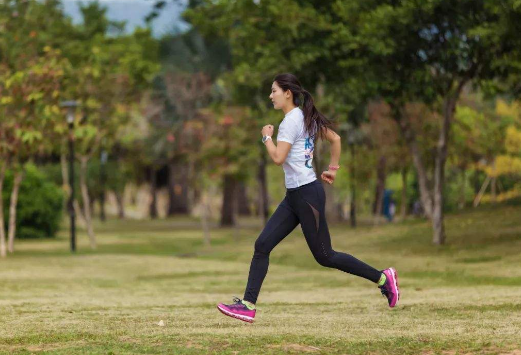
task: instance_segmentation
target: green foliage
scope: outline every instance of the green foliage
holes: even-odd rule
[[[264,114],[268,105],[268,97],[273,77],[282,72],[291,72],[297,75],[308,91],[314,92],[318,84],[326,88],[324,92],[328,99],[318,101],[318,106],[328,113],[344,114],[357,103],[360,91],[356,85],[358,81],[346,75],[341,85],[333,86],[329,84],[329,77],[340,76],[342,69],[335,60],[333,53],[339,50],[333,40],[335,36],[331,20],[335,12],[330,3],[314,1],[272,0],[254,2],[231,0],[203,1],[199,5],[189,9],[184,14],[185,18],[207,37],[223,39],[228,42],[232,54],[233,66],[231,71],[222,76],[223,81],[235,104],[246,105]]]
[[[132,166],[121,164],[117,161],[112,160],[108,160],[104,166],[105,172],[105,186],[101,185],[102,175],[100,171],[100,161],[98,158],[90,160],[87,171],[87,184],[89,192],[93,197],[97,198],[102,191],[110,190],[116,192],[123,192],[126,183],[133,180],[137,180],[136,173],[133,171]],[[44,176],[56,186],[62,186],[62,173],[60,164],[47,164],[38,168]],[[80,164],[76,162],[74,167],[75,171],[75,183],[76,199],[82,201],[80,190],[79,176]],[[67,180],[66,185],[70,183]],[[67,168],[68,170],[68,161]]]
[[[160,59],[164,67],[164,71],[178,71],[188,73],[204,72],[214,80],[225,71],[231,68],[231,55],[228,43],[221,38],[203,37],[200,32],[195,29],[192,29],[184,33],[168,35],[160,39]]]
[[[107,190],[122,193],[126,185],[132,178],[132,172],[129,167],[123,166],[116,161],[109,160],[105,164],[101,164],[100,159],[92,159],[89,165],[87,175],[87,182],[89,191],[93,196],[98,197],[103,192]],[[102,186],[102,178],[105,179],[105,186]],[[105,177],[103,178],[103,173]]]
[[[17,218],[16,222],[17,228],[16,238],[47,238],[54,237],[59,228],[62,214],[63,202],[63,194],[59,186],[53,183],[41,172],[33,165],[27,165],[25,169],[25,175],[20,187],[17,208]],[[12,172],[8,171],[6,177],[2,199],[3,199],[4,213],[7,218],[8,215],[9,201],[11,193],[13,180],[13,176]]]
[[[199,152],[198,159],[214,177],[226,175],[234,175],[240,180],[244,180],[256,170],[251,168],[258,159],[258,144],[259,140],[255,141],[255,135],[260,136],[257,129],[256,120],[252,119],[252,111],[243,107],[216,107],[212,110],[205,110],[203,114],[203,120],[205,138]]]

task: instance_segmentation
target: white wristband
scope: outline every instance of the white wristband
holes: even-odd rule
[[[265,143],[270,139],[272,139],[271,136],[266,135],[266,137],[265,135],[262,139],[262,142]]]

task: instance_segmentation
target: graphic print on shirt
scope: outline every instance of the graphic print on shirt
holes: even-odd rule
[[[314,136],[309,136],[305,141],[305,158],[306,160],[305,165],[306,167],[311,169],[313,168],[312,163],[314,147]]]

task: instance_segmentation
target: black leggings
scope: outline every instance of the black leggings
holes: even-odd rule
[[[332,249],[330,236],[325,217],[325,192],[319,179],[315,181],[297,188],[288,189],[285,197],[269,220],[255,243],[255,249],[250,268],[248,281],[244,297],[246,301],[256,303],[263,281],[268,271],[269,255],[276,245],[280,242],[300,224],[307,243],[314,257],[319,264],[326,267],[333,268],[364,278],[376,283],[380,280],[381,272],[348,254],[337,252]]]

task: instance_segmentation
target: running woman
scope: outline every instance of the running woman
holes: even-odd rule
[[[380,271],[348,254],[333,250],[325,216],[325,194],[322,184],[316,177],[312,164],[314,145],[317,138],[325,139],[331,143],[331,158],[329,168],[321,174],[321,179],[330,184],[334,182],[339,165],[341,146],[340,137],[331,129],[332,123],[316,109],[312,96],[302,86],[296,76],[289,74],[281,74],[276,76],[272,85],[270,98],[275,109],[283,110],[285,116],[278,128],[277,145],[273,142],[272,137],[274,129],[272,125],[267,125],[262,128],[262,141],[265,145],[269,155],[276,165],[282,165],[285,173],[285,185],[287,190],[285,197],[271,217],[256,241],[247,284],[243,299],[234,298],[234,304],[219,304],[218,308],[223,314],[252,323],[256,314],[255,305],[264,279],[268,270],[270,252],[289,234],[300,224],[307,243],[316,261],[323,266],[340,270],[366,279],[376,283],[388,301],[389,307],[394,307],[399,299],[398,277],[395,268],[390,268]]]

